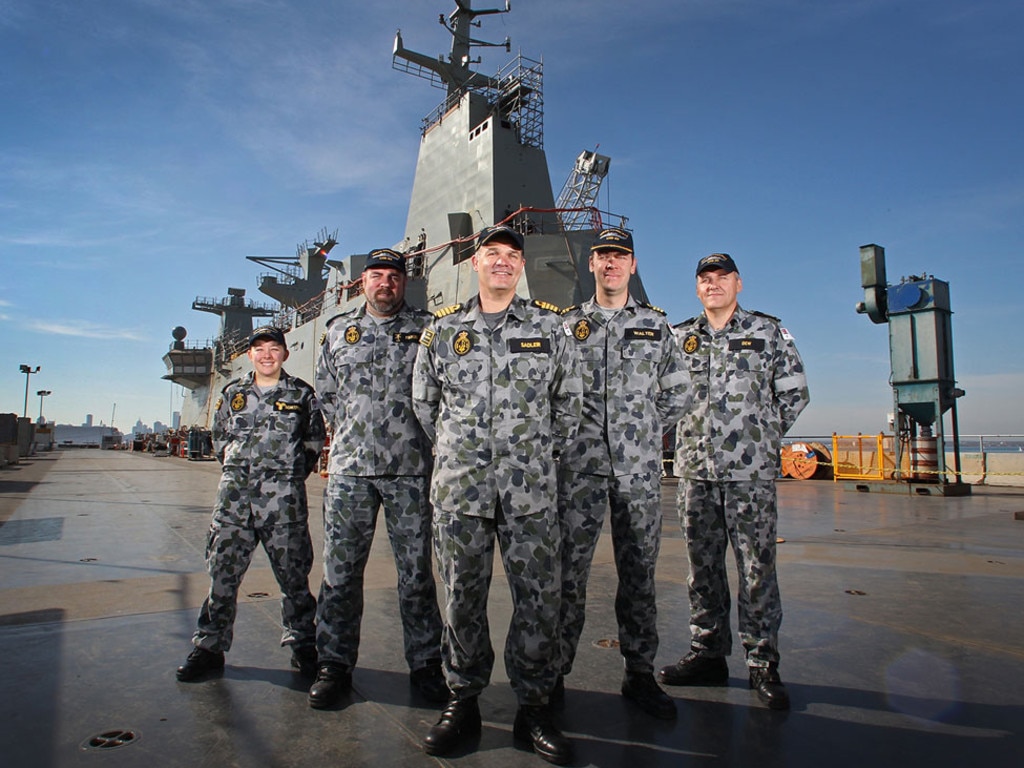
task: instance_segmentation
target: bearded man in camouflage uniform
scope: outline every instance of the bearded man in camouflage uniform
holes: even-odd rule
[[[613,227],[600,232],[591,249],[589,267],[595,278],[596,296],[562,314],[571,328],[579,350],[583,388],[583,412],[579,434],[560,458],[558,499],[562,533],[561,667],[556,692],[564,690],[564,678],[571,670],[584,624],[588,574],[608,508],[618,580],[615,607],[625,671],[621,694],[652,716],[670,720],[676,716],[675,703],[654,680],[654,660],[658,646],[655,567],[660,545],[662,521],[660,497],[662,435],[682,413],[686,403],[686,378],[671,329],[661,310],[631,298],[628,284],[637,267],[631,233]]]
[[[548,701],[557,675],[560,586],[560,553],[556,498],[556,455],[574,436],[580,416],[580,383],[574,348],[555,307],[517,297],[516,288],[525,265],[522,235],[507,226],[487,228],[480,234],[472,263],[479,276],[479,294],[464,305],[441,310],[424,333],[414,370],[413,396],[416,413],[435,446],[436,465],[430,490],[434,511],[434,543],[447,599],[441,657],[453,698],[423,742],[426,753],[447,754],[481,731],[478,696],[489,682],[494,660],[487,617],[487,598],[492,574],[494,542],[497,537],[512,597],[512,617],[505,644],[505,666],[519,703],[513,731],[516,740],[530,744],[539,756],[558,765],[572,759],[572,745],[553,724]]]
[[[440,665],[441,621],[432,566],[431,525],[428,485],[432,464],[431,447],[412,410],[411,380],[420,334],[429,314],[405,304],[406,257],[388,248],[370,252],[362,276],[365,305],[330,320],[316,367],[315,385],[324,413],[333,427],[324,500],[324,568],[317,613],[318,672],[307,698],[312,708],[328,708],[350,689],[352,672],[357,659],[363,610],[363,574],[370,552],[379,509],[383,510],[398,576],[398,596],[404,636],[404,649],[412,683],[429,702],[442,703],[450,698]]]
[[[239,587],[258,543],[263,546],[282,593],[283,645],[292,647],[292,665],[307,675],[315,668],[314,600],[307,581],[313,562],[305,481],[317,463],[326,436],[323,419],[311,385],[286,373],[282,367],[289,354],[281,329],[263,326],[250,335],[248,355],[254,371],[226,385],[216,405],[212,434],[215,453],[223,467],[205,553],[212,586],[201,609],[193,639],[194,649],[177,672],[177,680],[188,682],[199,680],[224,668],[224,653],[231,648]]]
[[[697,294],[705,311],[674,328],[692,381],[694,406],[677,425],[675,465],[679,480],[678,501],[688,554],[691,652],[674,665],[661,669],[659,679],[669,685],[727,685],[728,678],[727,656],[731,653],[730,596],[725,563],[726,548],[732,542],[739,574],[738,609],[739,631],[749,671],[749,685],[771,709],[788,709],[789,696],[778,674],[778,636],[782,613],[776,570],[777,507],[775,481],[780,469],[780,441],[810,400],[803,365],[793,340],[777,318],[740,308],[737,297],[743,286],[734,260],[728,254],[713,254],[700,260],[697,267]]]

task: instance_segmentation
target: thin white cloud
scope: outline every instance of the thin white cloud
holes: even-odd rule
[[[67,321],[63,322],[36,320],[26,324],[31,329],[39,332],[67,336],[106,340],[147,341],[146,337],[133,330],[122,328],[110,328],[86,321]]]

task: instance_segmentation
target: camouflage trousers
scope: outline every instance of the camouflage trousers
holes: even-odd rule
[[[361,477],[331,474],[324,492],[324,553],[323,576],[317,607],[317,643],[319,659],[354,668],[357,660],[364,603],[364,570],[370,553],[379,511],[383,508],[384,518],[398,576],[398,600],[404,636],[404,655],[411,670],[440,662],[441,620],[433,571],[431,543],[431,512],[428,497],[428,476]]]
[[[721,657],[731,654],[732,638],[730,626],[731,600],[726,568],[726,550],[731,542],[735,556],[739,578],[737,601],[739,634],[749,667],[760,667],[779,662],[778,633],[783,618],[776,569],[777,507],[775,481],[715,482],[680,479],[677,496],[681,524],[686,540],[689,570],[688,581],[690,611],[691,647],[706,656]]]
[[[248,487],[241,488],[222,478],[218,503],[207,539],[206,559],[211,581],[210,589],[199,614],[192,644],[210,651],[228,651],[232,644],[239,588],[257,545],[262,544],[282,594],[282,645],[311,646],[315,643],[314,621],[316,602],[310,591],[308,581],[313,562],[313,551],[307,520],[291,521],[291,515],[297,508],[306,509],[305,482],[301,480],[261,482],[255,479]],[[284,522],[272,509],[278,497],[287,498],[290,512]]]
[[[554,510],[548,508],[535,514],[506,518],[500,509],[493,519],[434,510],[434,543],[446,597],[442,657],[448,684],[457,697],[464,699],[478,694],[489,684],[495,656],[490,638],[487,605],[494,560],[494,544],[497,539],[511,595],[512,615],[505,642],[504,661],[512,689],[521,705],[545,705],[557,677],[560,583],[559,532]]]
[[[660,502],[660,476],[653,473],[608,477],[580,474],[563,469],[559,471],[558,500],[562,541],[562,598],[560,619],[561,633],[561,674],[566,675],[571,671],[584,625],[588,576],[606,512],[610,511],[613,550],[618,577],[615,605],[620,647],[627,669],[642,672],[652,672],[659,643],[655,586],[655,567],[660,547],[662,516]]]

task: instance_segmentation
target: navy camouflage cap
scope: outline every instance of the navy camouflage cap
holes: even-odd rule
[[[363,270],[371,269],[390,268],[405,274],[406,270],[406,260],[404,256],[396,251],[391,249],[378,249],[370,252]]]
[[[616,250],[632,254],[634,251],[632,234],[625,230],[620,228],[609,228],[601,231],[596,238],[590,250],[593,252],[609,250]]]
[[[698,263],[696,270],[696,276],[709,269],[720,269],[727,273],[740,272],[730,254],[720,253],[714,253],[702,258]]]
[[[282,346],[286,346],[285,336],[283,331],[279,328],[271,326],[264,326],[254,330],[250,335],[248,345],[251,348],[259,339],[268,339],[277,343]]]
[[[506,225],[499,225],[485,228],[480,234],[478,238],[476,247],[480,248],[490,241],[501,238],[511,242],[520,251],[524,251],[524,240],[522,235],[517,231]]]

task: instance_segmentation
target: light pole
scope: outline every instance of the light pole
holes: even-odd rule
[[[52,391],[46,390],[39,390],[35,393],[40,397],[40,402],[39,423],[46,423],[43,420],[43,398],[52,394]]]
[[[26,375],[26,381],[23,414],[23,418],[27,418],[27,402],[28,398],[30,377],[33,373],[37,373],[41,367],[37,365],[34,369],[30,366],[26,364],[20,364],[20,371]]]

